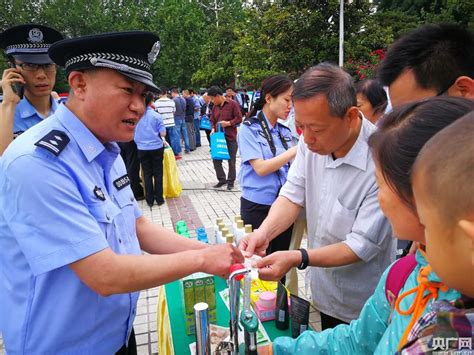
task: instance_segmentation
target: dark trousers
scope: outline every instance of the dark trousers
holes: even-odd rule
[[[238,148],[237,141],[231,141],[226,138],[227,146],[229,151],[230,159],[228,162],[229,172],[228,170],[227,180],[222,164],[222,160],[213,160],[214,170],[215,168],[217,180],[220,182],[227,182],[227,184],[233,186],[236,178],[236,156]]]
[[[196,147],[200,147],[201,145],[200,125],[200,119],[194,119],[194,121],[195,137]]]
[[[206,136],[210,147],[210,141],[211,143],[210,137],[210,133],[211,131],[206,129],[204,130],[206,134]]]
[[[128,176],[129,176],[131,188],[136,199],[142,199],[144,195],[143,188],[141,184],[140,173],[140,162],[138,156],[138,151],[136,143],[133,140],[129,142],[122,142],[118,143],[121,150],[121,155],[125,163]]]
[[[153,200],[160,204],[164,201],[163,194],[163,163],[164,147],[154,150],[138,150],[138,155],[144,171],[145,191],[145,198],[148,205],[153,205]],[[152,183],[154,178],[154,184]]]
[[[136,355],[137,353],[137,349],[135,335],[133,328],[128,342],[128,346],[127,348],[124,344],[116,353],[116,355]]]
[[[255,229],[259,228],[262,223],[267,216],[271,206],[267,205],[258,204],[241,197],[241,204],[240,209],[241,217],[245,224],[251,224],[254,230]],[[290,227],[270,242],[269,246],[266,251],[267,255],[277,251],[283,251],[288,250],[290,245],[292,233],[293,225],[290,226]]]
[[[321,326],[322,330],[333,328],[340,324],[350,324],[346,322],[328,315],[321,312],[320,314],[321,318]]]

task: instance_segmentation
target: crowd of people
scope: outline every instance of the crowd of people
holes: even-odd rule
[[[312,302],[321,315],[322,332],[305,331],[297,339],[281,337],[274,340],[273,354],[341,353],[346,354],[417,354],[440,350],[472,350],[473,329],[474,265],[474,36],[472,31],[450,24],[425,25],[403,36],[390,47],[377,72],[377,79],[356,83],[341,67],[325,62],[308,69],[294,82],[286,75],[275,75],[263,80],[258,100],[251,100],[247,92],[213,86],[198,95],[193,89],[159,88],[153,81],[151,66],[159,55],[160,43],[157,34],[138,31],[103,34],[64,39],[55,29],[31,24],[12,27],[0,34],[0,47],[4,49],[10,68],[4,71],[2,79],[3,100],[0,113],[0,327],[8,353],[136,353],[133,325],[139,290],[157,286],[200,271],[226,278],[231,265],[257,253],[263,257],[254,263],[261,279],[284,281],[288,271],[308,269]],[[169,145],[178,160],[200,147],[202,116],[211,122],[205,130],[208,141],[216,131],[223,131],[229,155],[227,176],[221,159],[212,159],[217,181],[213,188],[233,189],[237,178],[241,189],[241,217],[256,229],[238,245],[208,245],[178,236],[144,218],[136,201],[144,198],[149,206],[165,204],[162,185],[164,148]],[[57,66],[64,66],[70,90],[66,104],[59,105],[51,97]],[[306,218],[308,249],[295,245],[295,223],[301,215]],[[397,261],[397,239],[413,243]],[[236,158],[238,151],[242,162],[237,176]],[[144,190],[140,180],[140,164],[143,169]],[[284,123],[290,116],[295,129]]]

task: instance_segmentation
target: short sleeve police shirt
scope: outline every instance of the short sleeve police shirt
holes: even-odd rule
[[[69,264],[110,247],[117,254],[141,254],[136,234],[136,219],[142,215],[131,192],[129,180],[116,143],[102,144],[65,105],[61,105],[56,113],[17,138],[9,147],[0,161],[0,271],[0,320],[7,352],[15,353],[113,353],[126,343],[132,328],[138,296],[137,292],[102,297],[86,286],[70,268]]]

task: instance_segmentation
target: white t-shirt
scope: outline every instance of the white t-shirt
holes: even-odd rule
[[[174,115],[175,109],[176,111],[175,103],[172,99],[166,98],[160,98],[154,103],[155,107],[155,111],[159,113],[162,116],[164,125],[168,128],[170,127],[174,127],[175,126]]]

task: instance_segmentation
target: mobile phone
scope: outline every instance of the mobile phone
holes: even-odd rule
[[[24,89],[23,85],[18,83],[14,83],[12,86],[12,90],[22,99],[24,95]],[[9,67],[12,68],[16,68],[16,67],[15,63],[9,62]]]

